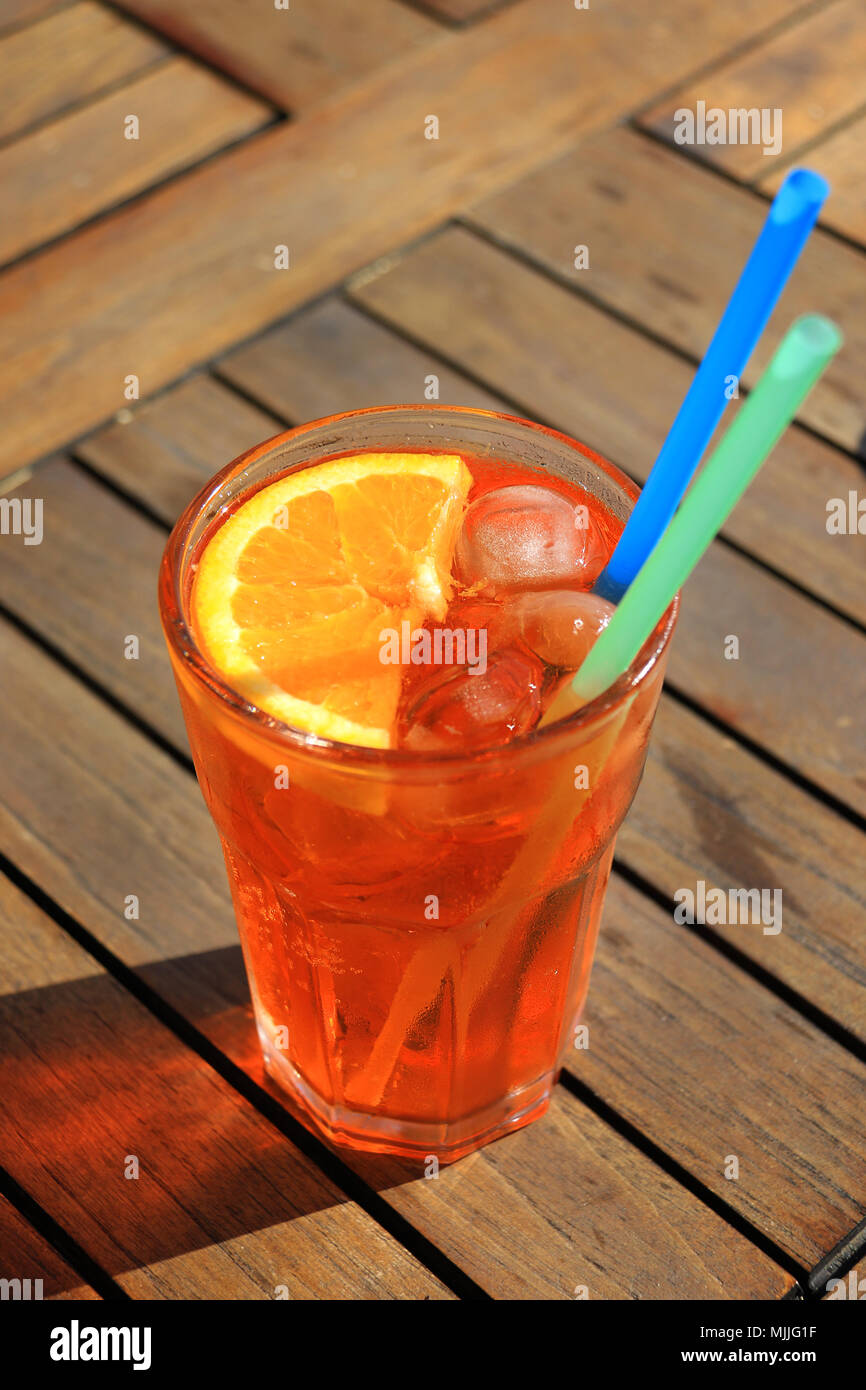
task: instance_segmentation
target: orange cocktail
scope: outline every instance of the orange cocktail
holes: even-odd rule
[[[536,1117],[545,1107],[583,1006],[615,836],[641,774],[674,616],[669,612],[630,671],[592,705],[551,723],[544,716],[610,614],[588,591],[621,530],[636,491],[617,470],[564,436],[509,417],[438,407],[396,407],[334,418],[290,432],[232,464],[191,504],[169,541],[160,582],[163,618],[199,779],[222,840],[267,1071],[327,1136],[356,1148],[452,1159]]]

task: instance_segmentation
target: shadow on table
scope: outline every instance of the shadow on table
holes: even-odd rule
[[[278,1254],[280,1237],[272,1228],[346,1203],[341,1164],[284,1111],[281,1102],[257,1089],[266,1084],[251,1016],[239,946],[142,967],[139,975],[152,990],[173,1005],[197,998],[198,1008],[185,1016],[211,1040],[199,1055],[110,975],[99,974],[0,996],[0,1104],[3,1163],[16,1181],[112,1276],[252,1233],[272,1233]],[[419,1174],[391,1166],[377,1178],[389,1185]],[[214,1049],[224,1047],[249,1078],[239,1078]],[[315,1238],[302,1224],[297,1255]],[[232,1081],[260,1104],[257,1110],[239,1094]]]
[[[363,1195],[361,1181],[377,1191],[423,1177],[424,1164],[336,1150],[305,1128],[303,1116],[264,1073],[239,946],[142,965],[136,973],[153,994],[153,1008],[171,1025],[173,1010],[182,1013],[181,1038],[107,973],[0,996],[0,1112],[3,1117],[2,1162],[19,1183],[112,1276],[250,1233],[261,1232]],[[46,1288],[46,1298],[64,1290]]]
[[[328,1143],[311,1127],[305,1113],[266,1073],[253,1017],[241,948],[237,945],[172,959],[144,966],[137,972],[158,997],[169,1002],[216,1046],[221,1056],[213,1058],[216,1066],[224,1066],[226,1058],[244,1073],[246,1084],[256,1088],[254,1099],[283,1128],[313,1162],[327,1169],[337,1182],[344,1182],[348,1175],[336,1166],[349,1165],[352,1171],[376,1192],[424,1177],[424,1160],[399,1160],[387,1156],[357,1153]],[[237,1084],[245,1084],[235,1075],[230,1078]]]

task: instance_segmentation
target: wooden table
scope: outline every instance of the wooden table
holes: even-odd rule
[[[151,1299],[652,1299],[820,1297],[830,1277],[861,1261],[866,1247],[864,829],[866,817],[864,536],[828,532],[828,501],[863,497],[866,191],[863,169],[866,14],[859,0],[617,1],[578,10],[561,0],[319,1],[285,10],[192,0],[2,0],[0,171],[8,211],[0,238],[3,524],[0,547],[2,905],[0,1275],[43,1278],[46,1296]],[[174,516],[207,476],[245,448],[295,422],[365,405],[423,400],[432,375],[442,400],[524,413],[572,433],[644,479],[784,170],[801,156],[832,179],[834,195],[746,379],[747,386],[797,311],[823,310],[840,320],[848,343],[689,584],[647,772],[620,839],[589,1005],[590,1050],[575,1053],[545,1119],[427,1180],[418,1168],[330,1152],[265,1090],[224,871],[194,777],[153,598],[158,560]],[[673,894],[695,884],[783,890],[783,929],[677,926]],[[784,110],[784,148],[676,145],[674,112],[696,104]],[[14,499],[43,499],[42,544],[16,533]]]

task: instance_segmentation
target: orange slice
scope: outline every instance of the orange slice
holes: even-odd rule
[[[402,673],[400,665],[382,663],[383,630],[444,617],[450,595],[453,552],[472,478],[464,461],[456,455],[373,453],[341,458],[286,475],[257,492],[230,515],[209,541],[199,563],[192,596],[193,624],[212,663],[244,698],[285,723],[325,737],[372,747],[392,747]]]

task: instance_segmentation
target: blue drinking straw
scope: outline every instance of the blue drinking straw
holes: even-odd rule
[[[829,191],[828,183],[819,175],[806,169],[790,171],[777,193],[760,234],[720,322],[610,560],[596,582],[593,590],[606,599],[618,602],[663,533],[696,470],[728,402],[726,391],[731,377],[739,379],[795,265]]]

